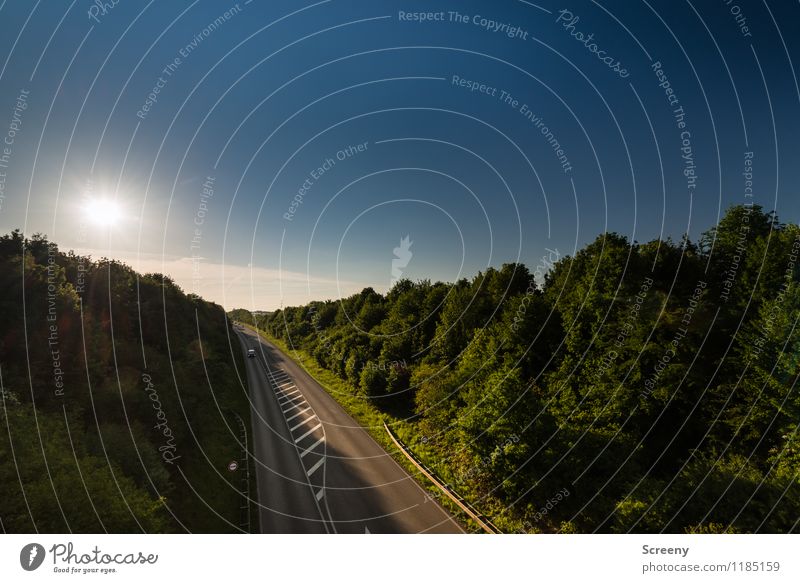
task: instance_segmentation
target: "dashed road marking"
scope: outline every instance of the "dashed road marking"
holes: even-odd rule
[[[287,392],[282,392],[281,394],[281,398],[287,398],[296,393],[299,393],[299,390],[293,390],[295,391]]]
[[[305,413],[311,409],[310,405],[309,407],[291,416],[286,419],[287,422],[292,420],[304,413]]]
[[[325,441],[325,430],[322,423],[293,380],[286,372],[280,369],[267,370],[267,375],[290,434],[294,440],[295,448],[299,456],[301,465],[306,474],[309,486],[315,497],[319,508],[319,503],[325,495],[325,474],[312,481],[312,475],[316,475],[320,468],[325,468],[326,456],[324,447]],[[297,444],[322,428],[322,434],[310,447],[303,449]],[[304,460],[305,456],[313,452],[321,457],[309,468]],[[316,424],[301,435],[295,438],[295,432],[303,431],[313,420]],[[300,418],[295,424],[290,424],[293,420]],[[317,451],[320,445],[323,445],[322,451]],[[335,526],[332,531],[336,532]]]
[[[302,402],[298,402],[291,407],[287,409],[281,409],[283,413],[286,413],[301,406],[308,403]]]
[[[311,429],[309,430],[301,436],[295,439],[295,443],[299,442],[306,437],[311,434],[318,429],[322,427],[322,423],[319,423]]]
[[[305,424],[314,419],[316,419],[316,416],[309,416],[299,422],[295,425],[291,427],[290,426],[290,431],[293,431],[292,432],[300,427]]]
[[[322,457],[306,472],[307,476],[311,476],[324,462],[326,458]]]
[[[295,401],[299,399],[305,402],[305,400],[301,393],[300,395],[299,392],[297,395],[286,397],[279,398],[279,403],[282,405]]]
[[[301,458],[312,452],[317,446],[324,442],[325,439],[323,435],[318,441],[313,444],[308,448],[301,453]]]

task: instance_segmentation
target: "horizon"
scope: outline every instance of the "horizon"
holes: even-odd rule
[[[110,257],[101,254],[95,255],[91,249],[64,249],[41,232],[32,235],[44,235],[48,242],[56,244],[62,253],[72,253],[86,257],[93,261],[112,260],[123,264],[134,270],[139,276],[149,274],[159,274],[168,276],[184,293],[196,295],[202,299],[220,305],[226,312],[241,309],[251,312],[271,313],[280,309],[298,307],[313,302],[340,301],[369,288],[384,296],[391,291],[395,284],[404,279],[414,282],[428,281],[432,284],[442,283],[448,285],[455,284],[458,280],[435,279],[427,277],[412,279],[404,277],[394,280],[387,286],[368,282],[362,283],[349,282],[350,293],[334,296],[308,295],[306,299],[297,303],[284,303],[280,300],[270,307],[247,307],[236,305],[226,305],[214,298],[188,289],[196,283],[192,258],[182,257],[126,257],[122,256]],[[556,249],[545,248],[545,253],[535,265],[519,262],[531,270],[531,274],[537,286],[543,285],[545,275],[550,272],[554,264],[564,258],[573,257],[578,248],[569,253],[562,253]],[[286,281],[299,286],[304,285],[309,289],[309,280],[301,274],[287,274]],[[245,266],[216,265],[217,269],[228,272],[243,269],[251,274],[260,270]],[[628,241],[633,245],[638,245],[676,240],[670,233],[664,237],[643,241]],[[471,274],[465,274],[461,279],[471,280],[488,269],[500,269],[503,264],[488,266]],[[774,211],[769,211],[758,205],[753,205],[753,209],[760,208],[767,214],[774,214],[780,224],[798,224],[782,220]],[[698,245],[700,236],[709,232],[717,226],[711,225],[693,240],[687,237],[687,242]],[[184,265],[184,269],[163,269],[164,265]],[[736,207],[748,208],[747,205],[730,205],[725,210],[727,211]],[[599,233],[594,240],[606,236],[619,233]],[[273,274],[268,275],[273,278],[280,284],[281,278]],[[19,229],[15,229],[10,232],[19,232],[21,236],[28,237]],[[219,287],[224,287],[225,278],[220,278]],[[248,286],[259,279],[251,276]],[[342,282],[336,282],[340,288]],[[237,280],[236,276],[229,279]],[[255,296],[251,289],[251,296]]]
[[[277,3],[195,4],[185,10],[171,5],[149,5],[143,10],[119,3],[97,15],[69,11],[57,30],[61,53],[24,34],[0,72],[0,104],[10,118],[11,143],[1,157],[0,231],[40,232],[64,246],[164,271],[185,289],[224,305],[255,309],[344,297],[366,286],[386,291],[398,272],[412,279],[452,281],[510,261],[535,264],[548,248],[569,255],[604,232],[617,232],[633,240],[695,238],[731,204],[757,203],[796,223],[800,217],[800,169],[784,157],[800,149],[800,121],[791,113],[800,95],[793,69],[785,67],[795,49],[780,38],[746,35],[792,13],[787,6],[748,10],[746,33],[728,11],[698,6],[693,18],[635,3],[598,11],[589,4],[566,9],[515,2],[489,7],[472,0],[420,20],[425,3],[321,3],[299,6],[286,0]],[[24,3],[3,5],[4,25],[9,31],[29,19]],[[677,46],[671,28],[673,20],[691,31]],[[35,10],[26,26],[44,26],[50,17]],[[411,243],[400,258],[394,252],[406,237]],[[599,49],[614,59],[596,67]],[[640,31],[648,31],[647,49],[641,44]],[[618,35],[619,20],[631,23]]]

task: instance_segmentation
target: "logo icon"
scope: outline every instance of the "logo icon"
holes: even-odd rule
[[[20,563],[23,569],[27,571],[33,571],[40,567],[45,558],[45,550],[43,546],[37,543],[30,543],[23,547],[20,553]]]
[[[407,235],[400,240],[400,245],[394,248],[393,251],[395,257],[392,261],[391,268],[391,281],[390,285],[392,286],[398,282],[402,276],[403,270],[408,264],[414,254],[409,250],[414,241],[410,241],[410,236]]]

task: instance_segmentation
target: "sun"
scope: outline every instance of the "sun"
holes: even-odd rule
[[[115,201],[106,198],[90,200],[85,207],[86,218],[92,223],[99,226],[111,227],[117,224],[121,216],[121,209],[119,204]]]

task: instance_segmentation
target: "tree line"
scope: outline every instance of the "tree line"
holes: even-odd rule
[[[26,239],[18,230],[0,238],[0,379],[2,386],[0,417],[0,524],[4,532],[236,532],[240,524],[239,479],[225,469],[228,460],[240,458],[239,430],[234,412],[249,420],[246,388],[239,382],[243,361],[238,342],[231,350],[228,318],[221,307],[185,293],[168,277],[157,274],[140,275],[119,262],[65,253],[40,234]]]
[[[693,242],[686,237],[640,243],[615,233],[603,234],[571,256],[546,255],[546,270],[530,271],[524,264],[507,264],[452,283],[401,280],[383,295],[370,288],[338,301],[318,301],[256,317],[240,312],[238,316],[311,356],[382,413],[410,428],[410,446],[458,490],[508,532],[788,532],[796,530],[800,513],[800,396],[796,387],[800,368],[799,228],[756,206],[732,206],[716,225]]]

